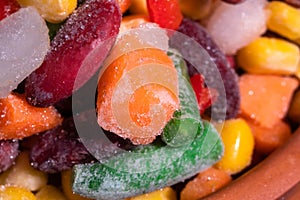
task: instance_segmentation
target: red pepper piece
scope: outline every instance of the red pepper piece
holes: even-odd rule
[[[216,100],[218,95],[216,90],[209,88],[205,87],[204,81],[204,77],[200,74],[195,74],[190,78],[192,86],[195,92],[197,98],[200,114],[203,114],[205,110],[211,106]]]
[[[147,6],[149,14],[150,21],[159,24],[160,27],[175,30],[179,27],[183,18],[179,5],[178,0],[147,0]]]
[[[1,20],[13,13],[20,9],[20,6],[17,1],[13,0],[1,0],[0,3],[0,20]]]

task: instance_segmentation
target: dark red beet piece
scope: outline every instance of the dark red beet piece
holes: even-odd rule
[[[56,173],[65,170],[69,169],[76,164],[81,163],[90,162],[93,158],[81,142],[77,134],[75,126],[72,118],[67,118],[69,119],[65,119],[61,126],[59,126],[42,134],[39,135],[37,141],[33,146],[30,152],[30,159],[32,166],[42,171],[49,173]]]
[[[0,143],[0,173],[6,170],[12,165],[13,165],[14,161],[17,156],[19,152],[18,150],[19,146],[19,142],[16,140],[1,140]]]
[[[0,3],[0,20],[1,20],[13,13],[19,10],[20,8],[20,6],[16,0],[1,0]]]
[[[214,118],[218,119],[222,119],[225,113],[226,115],[226,119],[234,118],[238,114],[240,102],[240,96],[238,82],[238,75],[230,65],[225,56],[206,31],[199,23],[185,17],[180,26],[177,31],[178,31],[184,34],[194,41],[198,42],[207,52],[211,58],[211,60],[216,64],[217,70],[209,66],[197,66],[197,71],[193,66],[189,64],[189,69],[190,75],[194,75],[196,73],[201,73],[205,78],[205,82],[208,87],[212,88],[217,90],[219,95],[217,100],[212,108],[212,112],[215,114]],[[205,61],[201,61],[201,56],[197,55],[197,51],[190,46],[189,42],[176,41],[176,33],[172,37],[170,41],[171,47],[178,49],[184,58],[189,58],[194,59],[194,63],[203,63],[200,65],[205,65]],[[220,73],[223,83],[216,83],[215,77],[217,73]],[[220,87],[220,84],[224,84],[224,87]],[[221,90],[225,88],[225,94]],[[225,97],[226,103],[224,100]],[[189,59],[187,62],[189,63]]]
[[[78,89],[87,81],[88,81],[99,68],[112,46],[119,31],[121,20],[121,13],[118,4],[115,0],[86,0],[67,20],[65,24],[61,27],[54,38],[51,42],[51,47],[42,65],[27,78],[25,87],[25,91],[27,99],[32,105],[39,106],[47,106],[52,105],[62,99],[69,97],[73,91]]]

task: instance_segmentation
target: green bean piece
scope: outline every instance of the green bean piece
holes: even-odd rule
[[[113,157],[104,163],[80,164],[75,166],[73,170],[74,174],[74,178],[72,187],[74,192],[90,198],[117,200],[145,193],[169,186],[193,176],[203,170],[211,166],[219,160],[223,153],[223,145],[218,133],[214,127],[209,122],[203,121],[203,130],[200,135],[200,123],[197,135],[191,143],[185,146],[176,147],[172,147],[161,142],[155,142],[149,145],[141,146],[129,152],[125,152]]]

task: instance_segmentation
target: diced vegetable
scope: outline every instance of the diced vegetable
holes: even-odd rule
[[[263,34],[266,30],[267,13],[265,9],[267,2],[266,0],[247,0],[235,5],[234,5],[223,2],[218,2],[215,9],[207,21],[207,25],[206,27],[211,36],[223,52],[227,55],[234,55],[237,50],[245,46]]]
[[[126,16],[122,18],[122,20],[120,28],[120,33],[122,33],[131,29],[131,28],[135,28],[144,23],[150,22],[149,21],[149,20],[147,16],[145,15],[128,15],[130,16]]]
[[[47,106],[52,105],[57,102],[70,96],[72,92],[78,89],[91,78],[100,67],[112,46],[119,31],[119,27],[121,22],[121,13],[118,5],[116,1],[97,0],[87,0],[74,12],[73,12],[57,33],[55,37],[51,42],[51,47],[47,54],[45,59],[41,66],[27,77],[25,87],[26,99],[32,104],[36,106]]]
[[[221,134],[222,140],[224,144],[224,154],[220,161],[215,164],[216,168],[223,170],[230,174],[235,174],[241,171],[250,165],[254,148],[254,138],[251,130],[246,121],[240,118],[235,119],[226,120],[221,130]]]
[[[290,138],[291,134],[291,127],[286,123],[280,120],[271,128],[269,128],[263,127],[258,124],[257,124],[250,119],[251,120],[246,120],[251,129],[254,136],[255,142],[255,150],[259,153],[265,155],[267,155],[285,143]]]
[[[17,88],[18,84],[22,81],[31,73],[40,66],[49,48],[49,42],[48,29],[43,19],[33,7],[26,8],[22,8],[4,19],[0,21],[0,49],[1,55],[0,64],[1,68],[0,79],[1,84],[0,87],[0,98],[7,97],[11,91]]]
[[[15,12],[19,10],[20,8],[20,6],[16,0],[1,0],[0,3],[0,20],[1,20],[5,18]]]
[[[127,200],[176,200],[176,193],[171,187],[168,187],[149,193],[134,197],[126,199]]]
[[[296,73],[300,59],[300,52],[298,46],[290,42],[280,39],[274,38],[260,37],[245,47],[238,51],[237,56],[237,61],[239,66],[243,69],[249,73],[261,74],[265,74],[292,75]]]
[[[298,20],[300,17],[300,10],[280,1],[273,1],[268,4],[266,8],[270,11],[270,15],[268,19],[267,24],[268,28],[273,31],[276,32],[285,37],[300,44],[300,21]]]
[[[135,144],[147,144],[152,142],[156,136],[161,134],[163,128],[173,115],[174,111],[179,108],[178,89],[178,80],[176,70],[171,60],[164,51],[154,48],[144,48],[135,50],[122,55],[113,61],[105,70],[101,75],[98,86],[98,96],[97,100],[98,118],[98,122],[101,127],[115,133],[124,138],[129,138]],[[115,66],[118,66],[117,71]]]
[[[125,13],[130,6],[131,4],[131,0],[118,0],[118,3],[120,7],[122,13]]]
[[[162,188],[184,180],[189,177],[210,166],[220,159],[223,152],[223,146],[218,133],[211,124],[205,122],[203,132],[197,134],[194,141],[189,145],[175,148],[161,144],[155,143],[145,146],[141,146],[129,152],[125,152],[109,159],[106,163],[100,163],[76,165],[74,169],[74,175],[73,188],[74,192],[79,193],[90,198],[119,199],[141,194]]]
[[[189,81],[189,77],[187,80],[185,73],[187,69],[185,62],[178,54],[169,53],[169,55],[172,59],[178,74],[179,95],[180,105],[180,109],[174,113],[172,118],[165,127],[162,134],[162,140],[167,144],[174,147],[186,145],[193,141],[198,131],[199,125],[201,129],[200,115],[198,110],[196,97],[192,87]]]
[[[47,174],[42,172],[35,169],[30,165],[29,158],[29,153],[26,151],[22,151],[16,160],[16,164],[2,174],[0,175],[2,176],[1,180],[3,181],[2,184],[8,185],[12,185],[24,188],[29,190],[30,191],[37,191],[46,185],[48,180],[47,175]]]
[[[24,96],[24,95],[13,93],[6,98],[0,99],[0,116],[1,114],[0,123],[0,139],[14,139],[27,137],[53,128],[57,126],[62,122],[62,118],[55,108],[51,106],[46,108],[40,108],[29,105]]]
[[[77,5],[77,0],[27,0],[17,0],[19,4],[23,7],[26,7],[31,6],[35,7],[43,18],[48,21],[54,23],[58,23],[64,21],[75,9]]]
[[[219,96],[214,104],[211,111],[212,115],[211,117],[215,120],[224,120],[224,118],[228,119],[236,117],[238,113],[240,105],[240,98],[237,73],[230,66],[224,54],[215,43],[204,28],[198,23],[187,18],[184,18],[178,30],[179,32],[184,34],[189,37],[182,37],[182,34],[174,33],[170,40],[170,46],[178,50],[186,60],[190,63],[189,68],[189,73],[193,75],[198,72],[204,76],[206,85],[211,88],[217,90]]]
[[[154,0],[147,0],[147,5],[150,21],[154,22],[160,25],[160,27],[173,30],[176,30],[179,26],[183,18],[183,16],[180,9],[178,0],[158,0],[160,1]]]
[[[7,200],[36,200],[36,198],[33,193],[26,189],[20,187],[14,186],[2,186],[4,185],[0,186],[0,199]]]
[[[290,77],[286,77],[271,75],[263,75],[245,74],[240,77],[239,83],[241,94],[241,115],[244,117],[249,118],[253,120],[257,123],[264,127],[273,128],[276,123],[280,120],[284,118],[287,113],[290,102],[294,91],[298,86],[299,84],[297,79]]]
[[[230,175],[224,171],[222,170],[217,169],[213,167],[211,167],[199,173],[195,178],[188,182],[180,194],[180,200],[198,200],[218,190],[228,184],[232,179]]]
[[[69,200],[93,200],[91,199],[86,198],[74,193],[72,190],[72,170],[64,170],[66,171],[62,171],[61,175],[61,179],[62,187],[64,194],[67,198]]]

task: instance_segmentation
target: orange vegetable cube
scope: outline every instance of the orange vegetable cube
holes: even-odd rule
[[[46,130],[53,128],[58,125],[62,122],[62,118],[59,114],[54,107],[40,108],[32,106],[28,103],[23,95],[11,93],[7,98],[0,99],[0,139],[21,139]]]
[[[291,129],[289,125],[281,120],[277,121],[277,123],[271,128],[269,128],[263,127],[255,123],[251,120],[247,120],[247,122],[251,129],[254,136],[255,144],[255,150],[259,153],[265,155],[269,154],[270,153],[283,144],[289,139],[292,133],[291,134]]]
[[[273,75],[256,75],[246,74],[241,76],[239,81],[241,100],[240,113],[243,117],[254,120],[257,123],[264,127],[271,128],[275,126],[278,121],[285,117],[287,113],[289,106],[293,93],[298,86],[298,80],[294,78],[290,77],[279,76]]]

